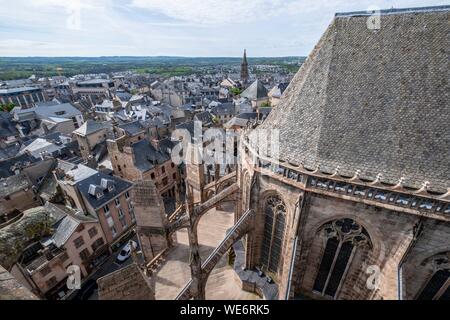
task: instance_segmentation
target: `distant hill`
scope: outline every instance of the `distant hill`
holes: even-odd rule
[[[62,68],[62,75],[71,76],[76,74],[91,73],[107,73],[131,70],[143,73],[154,73],[164,75],[178,75],[187,74],[193,72],[200,67],[217,66],[219,65],[225,67],[239,65],[241,61],[241,57],[188,57],[166,56],[144,57],[111,56],[109,57],[0,57],[0,80],[9,80],[13,79],[26,78],[34,74],[38,77],[57,75],[57,68]],[[250,65],[264,64],[271,65],[279,65],[285,67],[289,71],[295,71],[305,58],[303,57],[249,57],[248,61]]]

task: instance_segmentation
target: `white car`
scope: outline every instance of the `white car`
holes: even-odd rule
[[[132,245],[134,249],[137,249],[137,244],[136,242],[131,240],[122,248],[117,257],[117,261],[119,262],[123,262],[127,260],[131,255],[131,247]]]

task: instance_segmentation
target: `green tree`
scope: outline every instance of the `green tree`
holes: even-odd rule
[[[239,95],[243,92],[242,91],[241,89],[236,87],[232,87],[231,89],[230,87],[230,92],[235,96]]]
[[[265,102],[263,102],[260,106],[260,108],[266,108],[271,107],[271,105],[269,101]]]
[[[219,123],[219,118],[217,116],[213,115],[212,117],[212,121],[216,124]]]
[[[5,104],[0,104],[0,110],[6,112],[10,112],[15,106],[15,104],[13,103],[9,103]]]

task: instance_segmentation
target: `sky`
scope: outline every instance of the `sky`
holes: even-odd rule
[[[333,18],[335,12],[364,11],[370,9],[378,9],[428,6],[449,4],[445,1],[423,0],[286,0],[25,0],[0,0],[0,56],[177,56],[240,57],[245,47],[249,56],[259,57],[280,56],[307,56]]]

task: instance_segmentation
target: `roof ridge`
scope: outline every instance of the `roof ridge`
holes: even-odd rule
[[[335,13],[335,17],[340,17],[363,16],[368,16],[372,15],[376,13],[384,15],[394,14],[407,13],[421,13],[428,12],[445,11],[450,10],[450,5],[443,5],[439,6],[430,6],[420,7],[400,8],[396,8],[376,10],[377,9],[371,10],[361,11],[345,12],[341,12]]]

